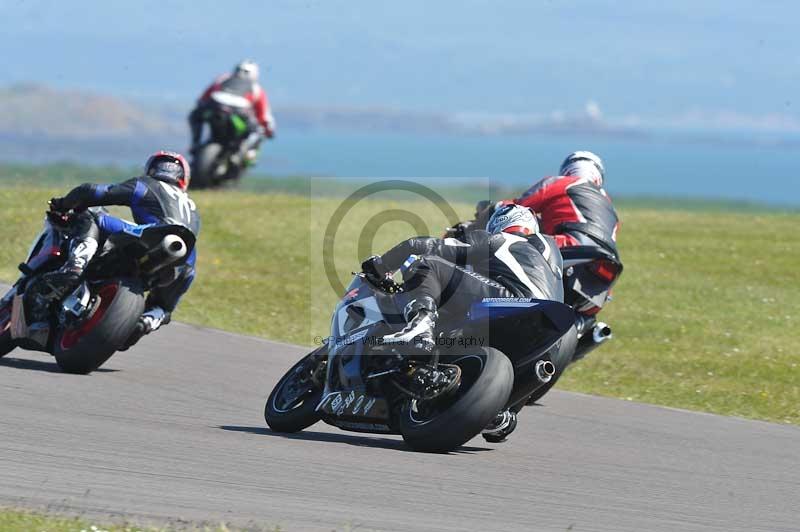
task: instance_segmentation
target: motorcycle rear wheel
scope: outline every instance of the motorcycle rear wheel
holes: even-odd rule
[[[440,362],[458,365],[462,371],[461,384],[454,398],[433,399],[433,404],[427,405],[409,401],[402,411],[400,418],[400,431],[406,444],[414,450],[428,452],[446,452],[456,449],[480,433],[505,406],[511,394],[514,381],[514,371],[510,360],[501,352],[492,348],[475,348],[458,354],[442,356]]]
[[[53,353],[60,368],[66,373],[87,374],[97,369],[111,357],[128,340],[135,329],[139,318],[144,311],[145,301],[141,284],[137,281],[130,279],[122,279],[109,282],[93,291],[99,299],[90,317],[75,326],[59,331],[56,336],[53,347]]]
[[[192,171],[193,175],[190,184],[190,188],[199,189],[213,187],[218,185],[217,170],[218,159],[223,150],[220,144],[213,142],[209,142],[199,148],[194,158]]]

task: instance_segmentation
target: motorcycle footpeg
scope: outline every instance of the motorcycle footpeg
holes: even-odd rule
[[[517,428],[517,414],[506,409],[505,411],[499,413],[489,426],[486,427],[482,433],[483,438],[490,443],[500,443],[506,441],[508,436]]]

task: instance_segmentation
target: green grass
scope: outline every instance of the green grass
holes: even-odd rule
[[[623,221],[619,245],[627,268],[615,291],[615,300],[601,316],[614,327],[615,339],[577,365],[560,381],[559,388],[684,408],[789,423],[800,424],[800,353],[793,335],[800,324],[800,274],[797,269],[800,250],[800,214],[709,210],[675,210],[626,205],[621,210]],[[199,244],[198,280],[176,314],[176,319],[311,346],[315,337],[327,335],[331,310],[338,295],[329,287],[321,264],[320,251],[326,224],[341,200],[317,196],[262,194],[241,191],[193,193],[204,220]],[[41,221],[46,200],[58,190],[17,185],[0,189],[0,221],[6,245],[0,248],[0,278],[11,279]],[[345,283],[367,251],[357,251],[356,237],[368,219],[389,209],[416,213],[432,234],[438,234],[447,222],[428,202],[394,197],[390,200],[360,202],[343,221],[336,242],[336,272]],[[397,241],[416,232],[406,222],[396,221],[385,224],[375,236],[374,251],[382,252]],[[459,216],[467,216],[473,208],[470,204],[456,204]]]
[[[34,531],[61,532],[119,532],[148,531],[156,529],[146,529],[123,526],[99,526],[77,518],[66,518],[50,516],[38,513],[6,509],[1,509],[0,514],[0,532]]]
[[[170,532],[174,531],[197,532],[231,532],[238,529],[229,527],[224,524],[214,525],[189,525],[182,523],[178,526],[155,527],[134,525],[129,523],[119,524],[98,524],[85,518],[63,517],[32,511],[0,508],[0,532]],[[265,531],[280,531],[279,527],[257,529]],[[251,526],[247,530],[256,530]]]

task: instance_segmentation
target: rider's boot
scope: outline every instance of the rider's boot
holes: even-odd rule
[[[48,284],[54,297],[60,298],[68,294],[77,288],[80,283],[80,280],[88,264],[95,254],[98,248],[98,241],[90,236],[74,240],[71,244],[69,256],[65,263],[59,269],[44,275],[42,279]]]
[[[517,425],[517,413],[510,410],[504,410],[498,414],[495,418],[482,432],[482,436],[487,442],[494,443],[499,443],[505,441],[510,434],[514,431]]]
[[[146,310],[138,320],[136,328],[123,346],[118,350],[124,351],[136,344],[140,339],[156,330],[161,326],[169,323],[171,319],[171,314],[158,306],[154,306]]]
[[[242,144],[241,151],[242,162],[246,167],[255,164],[258,154],[258,149],[261,139],[261,134],[257,132],[252,132]]]
[[[384,336],[381,341],[385,344],[397,344],[412,345],[430,352],[435,345],[434,336],[434,331],[438,315],[436,302],[431,297],[421,297],[410,302],[404,309],[404,316],[407,322],[406,327],[397,333]]]
[[[246,166],[252,166],[256,162],[258,154],[257,150],[253,148],[246,150],[244,157],[244,162]]]

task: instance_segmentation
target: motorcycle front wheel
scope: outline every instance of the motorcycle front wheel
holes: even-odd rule
[[[321,399],[323,390],[319,382],[321,358],[327,353],[327,346],[321,346],[295,364],[280,380],[270,394],[265,405],[264,415],[266,423],[273,431],[289,433],[298,432],[314,424],[321,419],[316,409]]]
[[[9,303],[0,309],[0,335],[0,358],[11,352],[16,347],[16,343],[11,337],[10,325],[11,315],[11,303]]]

